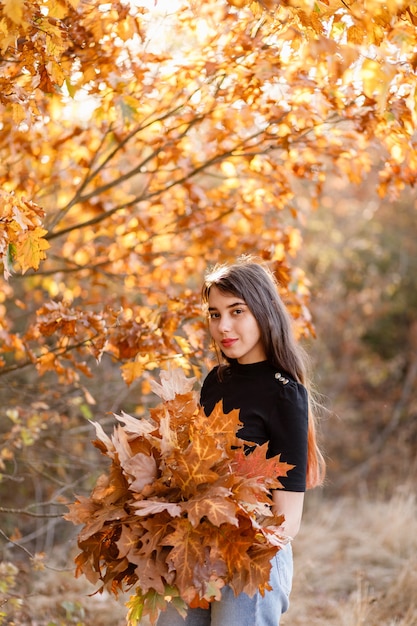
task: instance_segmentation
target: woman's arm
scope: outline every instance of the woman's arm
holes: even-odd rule
[[[273,501],[273,510],[276,515],[284,515],[285,519],[282,526],[285,535],[293,539],[295,538],[300,528],[303,510],[304,496],[304,492],[294,492],[282,490],[274,490],[272,495]]]

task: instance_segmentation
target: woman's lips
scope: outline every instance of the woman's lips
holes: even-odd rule
[[[238,339],[223,339],[221,342],[221,343],[224,348],[228,348],[232,346],[237,340]]]

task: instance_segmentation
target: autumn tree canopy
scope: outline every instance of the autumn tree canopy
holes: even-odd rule
[[[128,383],[163,356],[194,351],[199,343],[191,325],[176,337],[180,309],[183,318],[194,315],[195,278],[209,262],[252,251],[274,262],[283,287],[289,289],[295,314],[302,315],[303,277],[287,269],[299,244],[294,178],[309,181],[313,203],[331,169],[358,182],[377,160],[380,171],[378,194],[394,193],[415,181],[416,57],[414,50],[417,16],[414,4],[401,1],[254,3],[240,1],[180,2],[171,9],[149,3],[88,3],[78,0],[31,3],[20,0],[1,4],[1,181],[2,230],[0,244],[5,279],[2,311],[3,371],[34,365],[40,375],[52,369],[65,380],[75,380],[88,352],[99,360],[104,351],[123,362],[123,376]],[[13,321],[13,299],[20,297],[26,320],[18,329]],[[30,303],[20,296],[31,289]]]
[[[127,386],[146,380],[147,372],[174,358],[197,374],[201,367],[205,332],[199,305],[199,287],[206,265],[252,252],[271,262],[300,333],[309,333],[308,280],[293,260],[301,244],[300,226],[309,214],[299,204],[297,195],[301,187],[309,199],[309,209],[317,206],[327,176],[339,176],[359,184],[373,167],[378,173],[374,194],[395,199],[405,187],[415,185],[417,173],[416,129],[417,115],[417,9],[415,2],[399,0],[250,1],[246,0],[169,1],[4,0],[0,1],[0,253],[3,277],[0,293],[0,380],[4,381],[6,414],[1,427],[0,469],[4,483],[20,472],[17,459],[43,437],[52,451],[57,431],[68,426],[77,410],[89,418],[99,395],[104,362],[116,364],[112,376],[121,376]],[[84,400],[78,404],[62,398],[64,387],[78,390]],[[46,501],[56,493],[53,486],[43,494]],[[30,398],[24,391],[28,380],[32,385]]]

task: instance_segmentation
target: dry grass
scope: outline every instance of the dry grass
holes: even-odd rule
[[[290,611],[282,618],[282,626],[417,626],[417,501],[411,490],[406,489],[388,501],[372,501],[353,499],[327,500],[319,493],[309,495],[302,530],[294,543],[295,565],[295,578]],[[73,623],[79,626],[125,626],[125,609],[122,601],[117,602],[112,598],[98,595],[89,597],[94,588],[84,579],[75,581],[70,572],[62,573],[40,572],[35,580],[29,580],[24,612],[18,620],[2,622],[19,626],[66,626]]]
[[[290,610],[282,621],[283,626],[417,626],[417,503],[415,495],[408,489],[386,502],[348,499],[329,502],[316,497],[309,502],[302,530],[294,545],[296,570]]]

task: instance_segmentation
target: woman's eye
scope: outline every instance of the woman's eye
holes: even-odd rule
[[[234,309],[233,313],[237,315],[239,315],[244,312],[243,311],[242,309]]]
[[[212,319],[218,319],[220,317],[218,313],[214,312],[212,312],[209,314],[209,318]]]

